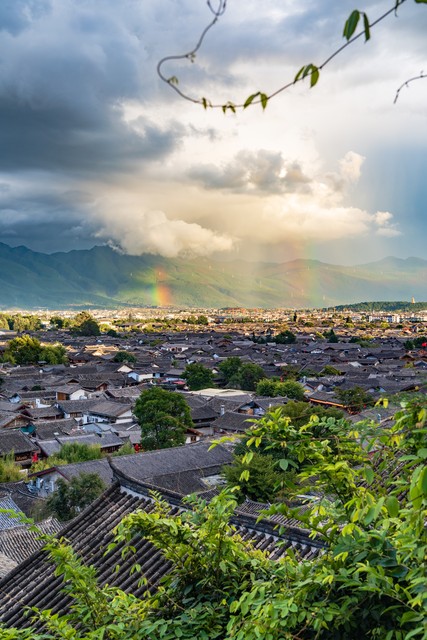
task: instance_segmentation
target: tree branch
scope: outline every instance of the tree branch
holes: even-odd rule
[[[425,76],[423,71],[421,71],[419,75],[413,77],[404,82],[398,89],[395,96],[394,100],[394,104],[396,103],[399,97],[400,91],[405,87],[409,87],[409,84],[416,80],[425,79],[427,78],[427,74]]]
[[[196,98],[182,91],[178,86],[178,80],[176,76],[167,77],[163,72],[162,68],[165,63],[172,60],[189,60],[193,63],[197,52],[201,47],[208,32],[217,22],[220,17],[225,13],[227,0],[219,0],[217,9],[213,8],[211,0],[208,0],[207,4],[214,17],[210,23],[206,26],[194,48],[187,53],[163,57],[157,64],[157,72],[162,81],[169,85],[182,98],[195,104],[199,104],[205,108],[220,108],[225,112],[228,108],[234,112],[236,108],[245,108],[251,105],[258,104],[265,108],[267,101],[275,97],[306,77],[310,77],[311,87],[316,84],[319,72],[325,68],[332,60],[358,39],[365,35],[365,40],[369,39],[370,30],[392,14],[397,15],[397,8],[408,0],[396,0],[391,8],[369,24],[364,13],[365,25],[360,32],[351,37],[346,36],[346,27],[343,34],[348,38],[345,43],[333,52],[318,66],[311,64],[304,66],[294,79],[287,82],[269,94],[258,92],[249,97],[246,101],[236,104],[232,102],[214,104],[205,98]],[[394,102],[396,102],[400,90],[411,82],[424,76],[423,73],[406,81],[398,90]]]

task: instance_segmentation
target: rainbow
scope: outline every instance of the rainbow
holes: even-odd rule
[[[171,303],[171,294],[169,286],[165,282],[168,278],[167,273],[161,268],[154,268],[154,282],[151,289],[151,295],[152,305],[160,307],[169,306]]]

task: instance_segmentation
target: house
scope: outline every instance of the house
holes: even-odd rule
[[[113,539],[113,530],[125,516],[137,510],[151,511],[153,506],[149,483],[140,477],[141,467],[134,468],[127,460],[124,464],[122,459],[114,459],[114,481],[104,494],[62,529],[60,535],[68,540],[77,554],[102,576],[102,582],[142,597],[148,586],[154,590],[171,567],[160,551],[140,535],[135,535],[132,539],[135,553],[123,557],[123,542],[112,548],[108,548]],[[55,575],[53,564],[49,561],[47,551],[38,551],[10,572],[0,583],[0,590],[3,596],[0,602],[0,615],[5,626],[23,628],[29,626],[29,618],[25,613],[30,608],[51,609],[52,613],[66,614],[72,603],[71,597],[63,588],[63,580]],[[315,557],[323,548],[321,543],[310,539],[308,533],[284,517],[271,521],[266,518],[259,520],[259,511],[264,505],[250,503],[245,508],[237,509],[232,521],[238,532],[243,538],[252,541],[255,547],[263,550],[273,559],[285,557],[289,548],[306,560]],[[192,480],[188,472],[197,470],[197,454],[185,463],[186,458],[179,451],[175,464],[170,454],[166,465],[162,465],[160,457],[152,454],[143,454],[151,457],[149,464],[153,477],[168,478],[167,484],[173,488],[162,490],[162,497],[170,506],[170,516],[177,514],[183,508],[182,499],[185,494],[185,486],[180,487],[177,481],[182,473],[186,472],[187,481]],[[202,467],[208,453],[200,451],[207,446],[198,444],[191,447],[174,449],[196,450],[201,457]],[[210,489],[199,494],[208,498],[213,494]],[[216,452],[217,462],[222,462],[223,453]],[[141,568],[137,571],[130,571],[136,564]],[[160,453],[174,453],[172,449]],[[278,530],[277,524],[283,525]]]
[[[78,400],[82,399],[87,398],[87,392],[83,389],[81,385],[77,383],[71,383],[58,387],[56,390],[56,398],[57,402],[63,401]]]
[[[227,411],[215,420],[212,425],[214,433],[244,433],[253,426],[253,416],[243,413]]]
[[[31,466],[34,456],[40,454],[40,449],[37,444],[33,443],[30,438],[19,430],[6,430],[4,431],[0,431],[0,457],[4,457],[13,454],[15,462],[18,463],[21,468],[28,468]]]
[[[97,423],[122,424],[132,422],[133,418],[131,404],[126,404],[121,402],[117,402],[106,400],[99,400],[92,404],[83,414],[83,424],[92,423]]]
[[[62,446],[76,443],[91,446],[99,446],[103,454],[113,453],[122,447],[123,441],[117,436],[109,431],[101,434],[93,433],[82,433],[69,436],[62,436],[58,435],[53,438],[48,440],[44,440],[36,438],[35,441],[42,457],[47,458],[60,452]]]

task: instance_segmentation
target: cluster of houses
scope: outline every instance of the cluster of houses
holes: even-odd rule
[[[23,613],[25,605],[47,607],[54,601],[54,611],[65,612],[70,604],[69,596],[61,595],[61,581],[56,579],[36,534],[15,515],[32,515],[36,501],[43,500],[53,492],[59,478],[68,481],[83,472],[99,474],[107,489],[102,496],[60,532],[102,572],[108,582],[131,589],[138,595],[137,577],[129,582],[129,568],[124,564],[116,573],[117,558],[105,554],[114,527],[124,515],[137,508],[151,508],[151,490],[159,491],[174,510],[183,508],[183,498],[192,492],[210,500],[222,482],[221,468],[232,461],[232,452],[226,444],[210,448],[210,439],[220,434],[243,433],[252,425],[251,420],[265,414],[272,405],[285,404],[289,399],[259,397],[253,392],[224,388],[219,368],[222,361],[233,356],[262,367],[266,377],[286,378],[288,370],[297,371],[308,403],[345,408],[336,389],[362,388],[374,398],[398,393],[424,390],[427,373],[427,351],[407,352],[399,338],[378,339],[372,348],[349,342],[329,343],[301,334],[293,344],[257,343],[239,334],[225,336],[217,331],[192,334],[160,334],[152,337],[151,344],[144,343],[138,336],[126,340],[103,336],[99,338],[71,338],[65,333],[61,340],[67,349],[69,364],[13,367],[4,363],[0,368],[0,458],[12,454],[23,475],[23,482],[0,484],[0,507],[12,513],[0,515],[0,578],[0,616],[7,625],[27,626],[28,622]],[[189,406],[194,426],[188,430],[186,446],[150,452],[139,451],[140,430],[132,411],[141,391],[157,384],[183,394]],[[248,500],[236,510],[235,523],[239,532],[277,558],[290,546],[308,559],[321,551],[321,546],[294,522],[283,517],[279,534],[275,522],[257,518],[263,506]],[[135,453],[118,457],[103,456],[96,460],[59,466],[49,465],[49,458],[58,453],[63,445],[72,442],[96,444],[104,454],[113,454],[127,442],[133,446]],[[168,568],[158,551],[143,541],[137,541],[137,560],[154,586]],[[212,371],[217,383],[215,388],[189,392],[183,375],[186,364],[199,362]],[[365,416],[382,419],[394,410],[375,407],[349,419],[359,419]],[[64,526],[51,517],[39,525],[43,532],[55,533]],[[115,362],[118,350],[132,354],[131,362]],[[30,468],[41,459],[47,462],[42,469],[34,473]]]
[[[303,333],[294,344],[258,344],[241,335],[227,336],[214,332],[188,334],[161,334],[155,337],[154,344],[143,344],[137,335],[125,342],[105,336],[101,338],[71,338],[65,333],[63,342],[67,348],[69,364],[12,367],[4,363],[0,371],[0,457],[12,453],[22,469],[28,469],[35,461],[55,455],[64,443],[77,442],[99,445],[103,454],[114,453],[128,441],[138,450],[141,432],[132,412],[136,400],[144,389],[157,384],[184,394],[190,407],[194,428],[187,431],[187,443],[193,443],[217,433],[243,431],[249,426],[248,415],[261,416],[274,404],[286,402],[286,398],[262,398],[246,391],[221,388],[220,364],[224,359],[237,356],[241,361],[260,365],[267,378],[275,377],[285,379],[287,370],[297,371],[307,400],[314,404],[346,408],[335,391],[358,387],[375,397],[422,389],[427,375],[427,352],[423,349],[408,353],[403,346],[403,339],[390,338],[378,341],[371,347],[363,347],[357,343],[316,341]],[[186,365],[195,361],[212,370],[219,387],[191,393],[186,387],[184,372]],[[119,350],[131,354],[133,363],[117,362],[113,359]]]

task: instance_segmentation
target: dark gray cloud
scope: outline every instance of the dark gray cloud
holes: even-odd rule
[[[99,173],[127,169],[136,163],[166,156],[176,147],[184,130],[172,121],[165,128],[149,120],[136,122],[136,128],[124,121],[121,106],[125,100],[149,101],[153,91],[155,72],[154,60],[151,69],[144,68],[145,78],[142,69],[147,57],[144,37],[137,34],[138,26],[144,27],[139,3],[126,2],[119,4],[110,0],[94,0],[89,3],[72,0],[54,0],[50,3],[31,0],[14,0],[0,5],[0,24],[3,17],[4,31],[0,38],[0,170],[9,171],[31,169],[55,171],[82,171]]]
[[[190,178],[200,183],[207,189],[224,189],[236,193],[255,193],[260,195],[286,193],[310,193],[310,178],[306,176],[298,161],[285,161],[280,152],[261,150],[255,152],[244,150],[238,152],[232,161],[220,167],[211,164],[194,167],[190,173]]]
[[[91,210],[95,203],[90,193],[74,190],[62,192],[53,192],[38,186],[29,185],[25,187],[2,183],[0,187],[0,241],[5,242],[13,246],[22,245],[29,246],[35,250],[46,252],[60,249],[68,250],[77,246],[90,247],[96,244],[95,235],[97,228],[93,223],[90,214]]]

